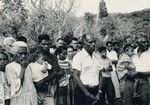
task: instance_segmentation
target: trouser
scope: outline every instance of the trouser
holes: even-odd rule
[[[119,83],[118,76],[116,73],[116,71],[112,71],[111,73],[111,77],[113,84],[115,92],[115,97],[117,98],[121,98],[120,89]]]
[[[134,81],[132,81],[128,79],[126,79],[126,81],[124,83],[124,91],[122,91],[123,95],[122,93],[123,96],[122,96],[124,100],[124,104],[127,105],[133,105],[133,94],[134,88],[133,90]],[[123,85],[123,84],[122,83],[122,85]]]
[[[89,98],[90,97],[86,97],[84,93],[83,93],[79,87],[76,87],[75,92],[75,105],[92,105],[92,104],[94,100]],[[88,91],[94,96],[96,96],[98,93],[98,86],[92,87],[85,86]]]
[[[139,84],[138,93],[141,97],[141,101],[143,103],[139,105],[148,105],[149,103],[149,83],[148,79],[139,79]]]
[[[38,105],[54,105],[54,97],[52,96],[47,96],[47,94],[42,92],[38,92]]]
[[[102,105],[105,105],[106,100],[106,98],[109,104],[110,105],[114,105],[114,103],[115,93],[113,84],[111,78],[109,78],[103,77],[102,79],[102,83],[101,86],[102,84],[101,88],[102,86],[101,90],[102,92],[100,96],[100,100]]]
[[[149,101],[149,84],[148,79],[142,78],[135,78],[139,80],[138,90],[137,93],[141,96],[141,100],[140,103],[136,103],[136,105],[148,105]],[[125,105],[135,105],[135,103],[133,103],[133,86],[134,82],[128,79],[125,81],[124,96]]]
[[[5,100],[5,105],[10,105],[10,99],[6,99],[8,100]]]

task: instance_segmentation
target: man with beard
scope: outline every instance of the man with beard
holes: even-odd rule
[[[74,70],[74,77],[78,86],[76,89],[75,96],[75,105],[92,105],[92,103],[95,99],[94,96],[96,96],[98,92],[99,77],[99,73],[100,67],[99,68],[100,62],[100,56],[95,51],[95,38],[93,37],[94,35],[90,33],[87,33],[82,36],[83,45],[83,49],[78,53],[74,56],[72,64],[72,66]]]

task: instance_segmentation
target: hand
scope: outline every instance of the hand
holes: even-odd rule
[[[134,77],[131,76],[130,73],[127,73],[127,79],[131,81],[134,81]]]
[[[129,76],[133,77],[133,78],[137,76],[138,74],[138,72],[133,72],[129,73]]]
[[[113,60],[112,63],[113,64],[115,64],[116,65],[118,61],[117,60]]]
[[[24,61],[20,62],[21,66],[24,68],[28,67],[27,66],[27,63],[25,59]]]
[[[100,70],[103,72],[106,72],[105,68],[104,68]]]
[[[88,92],[84,94],[87,96],[85,97],[88,97],[94,100],[96,99],[93,95]]]
[[[100,93],[99,93],[95,96],[96,100],[100,100]]]
[[[105,70],[108,71],[113,71],[111,67],[109,67]]]
[[[48,68],[48,64],[45,62],[44,61],[43,66],[44,66],[42,70],[42,73],[46,73]]]

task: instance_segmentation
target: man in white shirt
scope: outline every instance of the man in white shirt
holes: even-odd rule
[[[72,66],[74,70],[74,77],[75,77],[77,81],[76,82],[80,89],[76,88],[76,91],[78,92],[75,92],[76,94],[75,98],[78,99],[74,102],[78,105],[91,105],[94,100],[94,95],[95,97],[98,93],[99,78],[100,62],[100,56],[95,51],[95,40],[93,36],[93,34],[85,34],[82,36],[82,40],[84,44],[82,50],[74,56]]]
[[[107,53],[107,57],[112,60],[112,64],[113,62],[116,63],[117,63],[118,59],[116,51],[113,50],[112,47],[113,49],[112,43],[113,42],[110,41],[106,42]]]
[[[142,43],[141,41],[143,48],[141,49],[145,49],[146,51],[142,51],[144,52],[140,54],[142,55],[134,57],[133,61],[134,61],[136,66],[136,70],[137,72],[129,75],[131,75],[131,77],[136,78],[139,82],[139,84],[137,94],[139,94],[141,97],[141,101],[140,105],[148,105],[149,103],[149,83],[148,79],[150,76],[150,61],[149,63],[150,55],[150,50],[149,43],[146,38],[143,38]],[[146,49],[149,49],[147,50]],[[138,59],[135,59],[136,58]]]

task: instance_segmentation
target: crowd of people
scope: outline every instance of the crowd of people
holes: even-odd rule
[[[104,45],[97,46],[96,39],[93,34],[89,33],[85,33],[80,40],[74,37],[71,39],[70,43],[66,43],[63,38],[58,38],[54,45],[48,34],[39,35],[37,39],[37,43],[33,45],[30,45],[27,38],[23,36],[20,36],[16,39],[12,37],[6,37],[1,45],[0,50],[0,105],[149,105],[149,101],[150,63],[149,59],[150,57],[150,43],[148,38],[144,37],[140,37],[133,41],[124,40],[120,41],[107,41]]]

